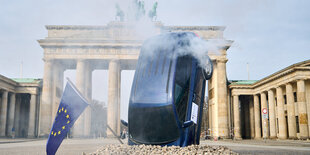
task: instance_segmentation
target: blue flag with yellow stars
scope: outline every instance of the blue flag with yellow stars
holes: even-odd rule
[[[53,125],[47,142],[46,149],[47,155],[54,155],[65,137],[70,129],[74,124],[74,123],[87,106],[89,105],[86,100],[72,83],[68,80],[67,85],[66,83],[65,89],[62,96]]]

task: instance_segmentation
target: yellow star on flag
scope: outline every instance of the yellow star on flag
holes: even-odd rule
[[[63,126],[62,129],[65,129],[65,126]]]
[[[69,115],[66,115],[66,118],[69,118]]]
[[[67,124],[71,123],[69,122],[71,121],[67,121]]]
[[[54,133],[54,135],[55,137],[57,133]]]
[[[59,114],[61,111],[62,110],[59,110]]]
[[[62,134],[61,133],[61,131],[58,131],[58,135]]]
[[[64,112],[67,113],[67,112],[66,108]]]
[[[60,109],[63,111],[64,109],[65,108]]]

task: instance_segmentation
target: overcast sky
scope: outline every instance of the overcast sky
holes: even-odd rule
[[[310,39],[310,13],[309,11],[310,1],[306,0],[197,0],[158,0],[158,16],[157,20],[162,22],[165,25],[177,25],[226,26],[224,33],[224,37],[229,40],[234,40],[234,43],[228,51],[227,73],[230,80],[241,79],[247,79],[248,77],[246,64],[249,63],[250,75],[250,80],[258,80],[295,63],[309,59]],[[48,35],[44,25],[105,25],[114,19],[115,15],[115,2],[119,2],[121,7],[128,5],[128,0],[26,0],[0,0],[0,74],[11,78],[16,77],[20,77],[20,65],[23,61],[23,77],[38,78],[42,78],[43,74],[43,50],[36,40],[45,38]],[[98,91],[101,87],[106,89],[107,81],[107,76],[99,77],[95,75],[106,75],[105,71],[96,71],[94,74],[95,81],[102,80],[104,84],[94,88],[93,97],[97,99],[106,101],[106,90]],[[122,87],[122,94],[128,94],[130,87],[126,79],[122,79],[122,84],[126,84],[125,88]],[[125,70],[121,76],[130,78],[134,73]],[[146,7],[151,6],[154,0],[146,1]],[[74,71],[67,71],[65,75],[74,74]],[[127,100],[122,98],[122,103]]]

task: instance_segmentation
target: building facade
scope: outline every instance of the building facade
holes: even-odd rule
[[[239,139],[248,139],[252,138],[259,139],[263,138],[266,139],[308,139],[310,135],[310,59],[290,66],[271,75],[258,81],[231,81],[228,87],[229,93],[231,119],[230,120],[231,128],[234,134],[234,138]]]
[[[41,96],[42,80],[40,79],[10,79],[1,75],[0,76],[0,133],[0,137],[25,137],[32,138],[38,136],[40,101]]]

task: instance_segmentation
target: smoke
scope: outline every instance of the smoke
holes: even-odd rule
[[[154,21],[155,17],[151,17],[147,16],[147,12],[155,12],[153,15],[156,16],[156,11],[153,10],[157,8],[157,2],[144,3],[144,1],[133,0],[128,6],[127,10],[125,10],[116,3],[116,9],[118,13],[120,21],[125,20],[127,23],[127,28],[133,30],[135,39],[140,40],[144,40],[151,37],[159,34],[164,31],[160,28],[155,25],[160,23]],[[186,35],[185,39],[189,42],[187,45],[181,48],[176,49],[176,56],[190,55],[197,59],[200,67],[206,70],[208,74],[211,70],[211,62],[208,56],[208,51],[212,51],[212,54],[218,55],[220,54],[218,45],[222,44],[223,40],[218,40],[206,41],[201,38],[194,35]],[[148,56],[154,56],[154,49],[160,47],[168,49],[178,43],[175,42],[179,40],[168,37],[154,37],[151,39],[156,39],[152,43],[144,44]],[[149,8],[145,8],[146,4],[148,4]],[[154,8],[150,7],[152,3]]]
[[[212,54],[219,54],[219,44],[223,41],[206,41],[201,38],[196,36],[194,33],[188,32],[177,32],[173,33],[168,33],[152,37],[144,42],[141,51],[145,52],[143,54],[147,56],[148,57],[154,57],[157,55],[153,55],[159,50],[168,51],[172,51],[176,52],[172,55],[167,55],[169,56],[173,59],[176,57],[187,55],[190,55],[197,59],[199,67],[205,69],[206,73],[210,74],[212,70],[211,66],[212,67],[210,59],[208,55],[209,51],[212,51]]]
[[[159,33],[159,32],[155,25],[154,26],[154,22],[157,16],[156,14],[157,2],[153,1],[149,1],[147,2],[140,0],[129,0],[131,1],[127,1],[126,6],[119,5],[118,3],[115,3],[116,19],[120,21],[121,22],[126,22],[125,27],[131,31],[134,31],[134,35],[135,39],[140,40],[144,40],[147,38]],[[155,9],[155,13],[154,11],[153,9]],[[149,14],[152,13],[152,15]]]
[[[116,3],[116,10],[119,12],[125,12],[123,17],[119,16],[119,20],[122,21],[123,18],[126,22],[127,28],[134,31],[134,35],[135,39],[140,40],[144,40],[151,37],[152,39],[156,39],[151,43],[142,45],[146,47],[147,55],[154,56],[154,49],[157,49],[159,47],[167,48],[172,47],[177,44],[176,41],[178,40],[168,37],[152,37],[153,36],[160,34],[163,32],[167,33],[167,31],[161,29],[160,23],[155,21],[157,15],[156,11],[157,7],[157,1],[148,1],[148,3],[141,0],[133,0],[128,5],[127,11],[124,6],[119,7],[118,3]],[[211,62],[208,56],[209,52],[215,55],[220,55],[220,50],[219,45],[225,44],[225,39],[214,39],[206,41],[201,38],[194,35],[187,35],[185,39],[189,42],[187,45],[181,48],[176,49],[176,56],[190,55],[197,59],[200,67],[206,70],[207,73],[211,71]],[[153,15],[156,17],[149,17],[146,12],[155,12]]]

